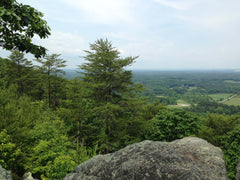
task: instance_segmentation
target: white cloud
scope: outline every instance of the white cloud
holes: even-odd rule
[[[171,16],[172,16],[189,24],[186,25],[191,25],[196,28],[204,28],[212,30],[218,32],[226,32],[230,30],[234,30],[239,24],[240,20],[240,12],[238,7],[240,6],[240,0],[234,0],[228,1],[220,0],[152,0],[160,4],[171,8],[176,11],[171,11]]]
[[[78,36],[71,33],[67,33],[55,31],[53,31],[52,30],[51,35],[48,39],[44,39],[34,38],[34,41],[36,41],[36,43],[41,45],[45,47],[50,51],[53,53],[67,53],[78,54],[82,53],[84,46],[84,42],[82,38]]]
[[[195,5],[199,2],[201,1],[198,0],[154,0],[154,1],[159,3],[165,6],[179,10],[185,10],[189,9]]]
[[[213,30],[213,31],[220,32],[229,32],[229,30],[234,31],[239,26],[240,18],[240,13],[238,8],[235,8],[240,6],[240,1],[236,0],[228,1],[210,0],[212,1],[207,0],[203,0],[197,5],[199,6],[195,6],[188,10],[180,13],[175,13],[175,17],[188,23],[191,25]]]
[[[132,5],[133,0],[82,0],[61,0],[65,3],[71,6],[80,10],[80,12],[83,12],[85,17],[92,22],[102,23],[106,24],[125,23],[129,23],[133,22],[133,20]]]

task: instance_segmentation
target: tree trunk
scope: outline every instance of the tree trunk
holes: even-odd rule
[[[105,136],[108,138],[108,137],[110,133],[109,128],[109,116],[107,112],[105,115]],[[107,139],[105,141],[106,146],[104,150],[104,153],[107,154],[109,153],[108,143],[108,139]]]
[[[50,76],[50,72],[48,72],[48,97],[49,105],[49,109],[51,106],[51,87]]]
[[[79,144],[81,141],[81,123],[82,121],[81,114],[79,111],[78,116],[78,128],[77,137]]]

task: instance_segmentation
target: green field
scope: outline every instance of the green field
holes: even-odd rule
[[[207,95],[210,96],[213,100],[217,101],[221,101],[228,98],[232,96],[232,94],[228,93],[218,93],[216,94],[211,94]]]
[[[238,106],[236,105],[240,105],[240,95],[238,95],[233,98],[229,100],[224,102],[224,104]]]
[[[177,104],[189,104],[189,103],[181,99],[179,99],[178,101],[177,99]]]
[[[168,105],[169,108],[177,109],[181,109],[190,107],[190,104],[187,102],[181,99],[180,99],[178,100],[177,101],[177,105]]]
[[[240,83],[239,81],[230,80],[226,80],[223,82],[228,83],[232,83],[233,84]]]

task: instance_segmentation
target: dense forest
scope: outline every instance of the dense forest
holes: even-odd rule
[[[46,49],[31,42],[32,34],[37,34],[42,38],[49,36],[49,28],[41,18],[42,14],[29,6],[22,6],[13,1],[0,1],[3,10],[0,16],[3,22],[12,26],[1,26],[1,45],[4,49],[11,50],[11,55],[7,58],[0,58],[0,165],[13,172],[14,179],[21,179],[24,173],[30,171],[36,179],[60,179],[70,172],[79,164],[98,154],[104,154],[113,152],[130,144],[142,141],[146,139],[160,141],[170,141],[188,136],[196,136],[204,139],[223,150],[225,156],[229,179],[235,179],[235,169],[240,153],[240,118],[239,113],[240,107],[238,103],[240,83],[240,73],[231,71],[212,72],[208,71],[184,71],[180,72],[148,71],[134,71],[128,70],[128,66],[134,63],[138,57],[122,57],[119,51],[106,39],[100,39],[91,44],[84,57],[85,63],[80,64],[76,74],[72,74],[68,71],[64,72],[66,61],[62,59],[60,54],[46,54]],[[29,52],[35,55],[36,59],[28,60],[25,56],[24,52]],[[17,15],[8,10],[13,7],[19,11]],[[25,29],[30,24],[32,28]]]
[[[13,171],[15,180],[21,178],[24,172],[31,171],[35,177],[43,179],[57,179],[62,178],[75,167],[82,162],[97,154],[103,154],[113,152],[130,144],[144,140],[170,141],[187,136],[195,136],[200,137],[219,147],[224,151],[230,179],[235,179],[235,168],[240,151],[239,147],[240,141],[239,130],[240,119],[239,112],[240,106],[236,104],[228,105],[234,98],[238,98],[238,90],[240,86],[237,72],[228,72],[222,71],[214,72],[195,72],[131,71],[124,68],[135,61],[135,57],[120,58],[118,51],[112,48],[111,42],[101,39],[90,45],[90,50],[86,52],[85,58],[87,63],[80,65],[78,70],[67,70],[64,74],[65,60],[61,59],[59,54],[46,55],[43,59],[36,59],[32,61],[24,58],[24,53],[14,50],[9,57],[0,59],[1,70],[0,79],[1,86],[0,95],[1,101],[0,116],[1,120],[0,125],[1,132],[0,161],[2,166]],[[189,106],[180,106],[183,100]],[[235,94],[233,98],[227,99]],[[220,86],[225,87],[220,90]]]

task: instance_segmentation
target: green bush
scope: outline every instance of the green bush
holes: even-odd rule
[[[240,125],[240,120],[239,116],[229,116],[223,115],[209,114],[207,118],[202,119],[202,126],[200,131],[199,132],[199,137],[205,139],[212,144],[219,147],[221,146],[221,137],[225,135],[230,131],[234,129],[239,123]]]
[[[228,179],[231,180],[235,180],[236,172],[236,168],[238,160],[240,156],[240,126],[237,126],[236,128],[229,132],[224,136],[222,136],[221,141],[221,149],[223,150],[228,173]]]
[[[20,148],[19,148],[13,143],[12,143],[10,135],[8,135],[6,130],[2,130],[0,133],[0,164],[2,167],[12,171],[15,172],[17,171],[19,167],[18,166],[16,162],[19,161],[19,160],[21,156],[21,152]]]
[[[170,141],[188,136],[197,136],[200,125],[200,122],[198,118],[194,115],[190,113],[183,110],[163,110],[158,113],[150,122],[150,129],[148,137],[148,139],[153,140],[166,141]]]

